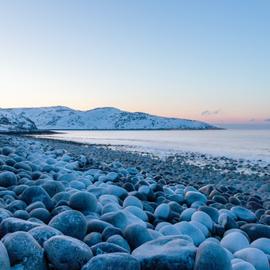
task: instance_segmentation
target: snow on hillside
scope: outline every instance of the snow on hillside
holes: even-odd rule
[[[0,110],[0,131],[30,131],[37,130],[35,123],[26,117],[22,115],[18,114],[13,111],[7,110]]]
[[[10,109],[2,110],[2,112],[7,110],[30,119],[34,122],[39,129],[59,129],[57,130],[66,129],[125,129],[123,130],[132,129],[211,129],[215,127],[203,122],[182,119],[161,117],[139,112],[132,113],[109,107],[100,108],[84,111],[75,110],[61,106],[57,106],[55,107],[27,108]]]

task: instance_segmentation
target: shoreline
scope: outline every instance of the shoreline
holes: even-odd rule
[[[208,184],[214,184],[218,186],[225,185],[232,185],[244,191],[251,192],[251,194],[258,194],[258,191],[262,185],[270,185],[270,163],[264,164],[260,164],[259,161],[235,159],[223,156],[216,156],[194,152],[183,152],[167,156],[163,158],[149,152],[132,151],[123,149],[121,145],[99,144],[93,144],[64,140],[58,139],[42,138],[25,135],[21,136],[23,137],[43,142],[58,149],[64,149],[77,157],[82,154],[87,156],[88,158],[95,159],[99,162],[109,163],[118,160],[126,166],[138,166],[154,174],[156,166],[160,166],[161,173],[164,177],[168,168],[174,168],[174,171],[169,173],[165,178],[171,182],[175,182],[184,181],[186,185],[196,182]],[[266,192],[260,192],[263,198],[270,199],[270,190]],[[175,176],[176,181],[172,181]]]
[[[96,269],[96,262],[103,269],[119,269],[125,264],[126,270],[167,269],[175,270],[187,265],[189,270],[199,269],[200,260],[215,269],[233,269],[235,258],[246,260],[256,252],[256,258],[246,262],[252,265],[262,265],[261,269],[269,269],[270,213],[269,167],[264,169],[254,165],[250,168],[254,173],[250,175],[237,170],[246,164],[224,158],[215,158],[203,165],[198,163],[196,154],[172,156],[164,160],[151,155],[111,149],[107,146],[93,145],[20,136],[0,135],[0,215],[1,257],[7,265],[15,269],[22,267],[40,269],[62,269],[63,259],[67,266],[73,264],[75,270]],[[238,252],[246,254],[244,258],[238,257]],[[13,255],[20,254],[15,262]],[[202,160],[207,161],[207,157],[201,155]]]

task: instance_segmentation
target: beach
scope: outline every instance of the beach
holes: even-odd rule
[[[240,269],[269,269],[270,253],[270,164],[212,156],[196,153],[180,153],[162,158],[149,153],[127,151],[120,147],[108,145],[89,144],[21,136],[0,135],[0,204],[0,230],[3,244],[0,245],[0,253],[5,269],[12,267],[20,269],[81,269],[85,270],[102,269],[123,269],[127,270],[170,269],[213,269],[236,269],[237,263],[245,267]]]

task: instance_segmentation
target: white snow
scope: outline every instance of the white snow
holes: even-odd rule
[[[84,130],[82,129],[96,130],[94,129],[100,130],[104,129],[107,130],[114,129],[112,130],[147,129],[209,129],[214,127],[206,123],[198,121],[174,118],[161,117],[139,112],[135,112],[133,113],[120,110],[119,109],[110,107],[98,108],[86,111],[73,110],[67,107],[59,106],[54,107],[26,108],[4,109],[0,110],[0,112],[11,112],[31,119],[39,129],[53,129],[58,130],[65,129]]]
[[[0,110],[0,131],[20,131],[31,130],[35,130],[37,129],[35,125],[31,120],[24,116],[16,113],[14,111],[4,110]]]

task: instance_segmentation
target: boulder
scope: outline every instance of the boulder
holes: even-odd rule
[[[0,186],[4,187],[8,187],[13,186],[17,184],[17,176],[12,172],[7,171],[5,172],[1,172],[0,175]]]
[[[60,231],[64,234],[75,238],[82,239],[86,235],[87,229],[87,222],[85,217],[78,211],[73,210],[69,210],[61,213],[52,218],[50,222],[49,221],[49,226],[50,226]]]
[[[12,266],[19,266],[24,267],[21,269],[34,270],[45,270],[46,268],[45,261],[44,252],[42,248],[34,238],[27,232],[19,231],[17,232],[11,233],[5,236],[2,240],[5,246],[9,256],[10,260]]]
[[[196,248],[191,241],[183,236],[166,236],[147,242],[135,249],[131,254],[140,262],[142,270],[153,270],[151,269],[160,270],[192,270],[194,266],[194,262],[196,253]]]
[[[52,263],[53,269],[60,270],[80,270],[84,264],[86,264],[93,256],[92,252],[89,246],[77,239],[67,236],[62,235],[60,236],[54,236],[52,237],[44,243],[44,248],[50,264]]]
[[[83,270],[106,270],[110,269],[125,270],[139,270],[141,269],[140,264],[134,257],[128,254],[124,253],[112,253],[110,254],[104,254],[96,256],[89,261],[82,269]]]
[[[219,244],[212,242],[207,241],[209,242],[202,243],[199,247],[196,254],[195,265],[194,270],[217,270],[215,269],[222,270],[228,270],[232,269],[230,259],[226,252],[224,248],[222,248]]]

